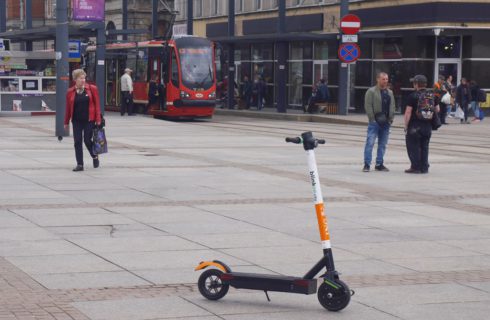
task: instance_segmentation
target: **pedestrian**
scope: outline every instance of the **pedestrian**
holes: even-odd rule
[[[369,172],[372,159],[372,152],[376,139],[378,143],[377,150],[377,154],[375,168],[376,171],[390,171],[384,164],[384,156],[388,140],[391,125],[394,119],[395,105],[395,101],[393,93],[388,87],[388,74],[384,72],[379,72],[376,78],[377,84],[366,91],[364,102],[365,111],[368,117],[368,121],[367,136],[364,151],[364,163],[363,172]]]
[[[250,108],[251,101],[252,95],[252,84],[248,77],[249,76],[244,76],[243,83],[242,82],[241,92],[240,96],[241,96],[245,103],[245,108],[248,109]]]
[[[252,86],[252,93],[253,99],[252,99],[256,104],[257,110],[262,110],[265,99],[266,89],[266,84],[262,77],[258,76],[257,75]]]
[[[481,112],[478,99],[478,93],[480,89],[479,85],[473,80],[471,80],[470,83],[471,103],[471,108],[474,114],[474,119],[471,121],[475,122],[479,122],[480,120],[480,112]]]
[[[68,89],[66,96],[66,108],[64,122],[65,131],[68,130],[69,121],[71,120],[73,127],[74,144],[76,160],[77,164],[73,171],[84,171],[83,150],[82,142],[84,142],[93,160],[93,168],[99,168],[99,157],[92,152],[92,136],[94,125],[100,125],[101,121],[101,114],[99,97],[99,93],[97,87],[86,83],[86,73],[81,69],[77,69],[72,72],[72,77],[75,82],[74,86]]]
[[[149,83],[148,94],[148,103],[145,111],[143,112],[145,113],[152,108],[154,108],[159,105],[158,102],[159,102],[160,92],[158,82],[158,75],[154,74],[151,78]]]
[[[453,114],[454,105],[455,91],[455,87],[453,83],[453,77],[450,73],[447,77],[445,84],[445,86],[450,94],[451,98],[451,103],[447,105],[447,110],[446,112],[449,117],[454,117]]]
[[[310,113],[314,113],[318,111],[315,107],[315,104],[321,102],[327,102],[329,98],[328,88],[326,82],[327,81],[323,78],[319,80],[313,93],[309,100],[307,108],[304,112],[308,111]]]
[[[470,103],[472,100],[470,87],[466,78],[462,78],[460,84],[456,89],[456,102],[462,109],[464,113],[464,119],[459,120],[462,123],[469,123],[468,120],[468,107]]]
[[[435,83],[433,88],[435,97],[436,97],[441,111],[438,113],[439,119],[440,117],[441,124],[447,124],[446,120],[447,112],[447,108],[446,104],[442,102],[442,98],[445,94],[449,92],[448,89],[445,79],[444,75],[439,75],[438,80],[439,81]]]
[[[124,116],[125,112],[127,112],[129,117],[133,115],[133,82],[131,76],[132,71],[130,68],[126,68],[123,75],[122,75],[120,80],[121,84],[121,108],[120,110],[121,116]]]
[[[410,168],[405,170],[405,173],[428,173],[429,165],[428,161],[429,151],[429,146],[432,130],[432,117],[436,116],[439,111],[439,107],[435,103],[433,92],[427,89],[427,78],[423,75],[417,75],[410,80],[413,84],[415,91],[409,95],[404,116],[404,126],[406,137],[406,145],[407,151],[411,164]]]

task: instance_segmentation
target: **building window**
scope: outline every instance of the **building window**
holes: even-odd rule
[[[383,39],[377,39],[373,40],[374,54],[374,59],[401,59],[403,56],[403,51],[402,38],[385,38]]]
[[[255,0],[254,4],[254,8],[257,10],[261,10],[262,8],[262,0]]]
[[[243,12],[244,10],[244,0],[235,0],[235,11],[238,12]]]
[[[214,15],[218,15],[220,13],[219,10],[219,0],[213,0],[212,13]]]
[[[202,17],[203,15],[203,5],[202,0],[194,0],[194,17]],[[188,0],[190,1],[192,0]]]
[[[437,58],[460,58],[461,54],[460,36],[452,36],[450,37],[437,37]]]

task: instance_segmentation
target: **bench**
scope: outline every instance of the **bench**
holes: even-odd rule
[[[315,107],[318,113],[331,114],[331,115],[338,114],[338,105],[337,103],[321,102],[320,102],[315,104]]]

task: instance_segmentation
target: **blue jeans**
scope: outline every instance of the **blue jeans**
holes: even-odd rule
[[[377,155],[376,160],[376,165],[380,165],[383,164],[383,159],[388,141],[390,126],[389,124],[381,127],[375,121],[368,123],[367,135],[365,147],[364,152],[364,164],[370,166],[372,159],[372,152],[376,139],[378,139]]]
[[[474,113],[474,117],[478,119],[480,118],[480,111],[479,102],[475,101],[471,101],[471,107]]]

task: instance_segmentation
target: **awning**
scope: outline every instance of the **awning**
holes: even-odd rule
[[[11,42],[33,41],[50,40],[56,40],[56,26],[54,25],[52,26],[45,26],[28,29],[15,30],[6,32],[0,33],[0,38],[6,39],[10,39]],[[90,23],[83,25],[68,25],[69,30],[68,30],[70,38],[77,38],[92,37],[96,36],[97,23]]]
[[[333,33],[328,34],[310,33],[275,33],[271,34],[261,34],[251,35],[237,36],[211,37],[210,40],[222,43],[245,43],[268,42],[280,42],[303,41],[321,41],[333,39],[337,39],[337,34]]]

